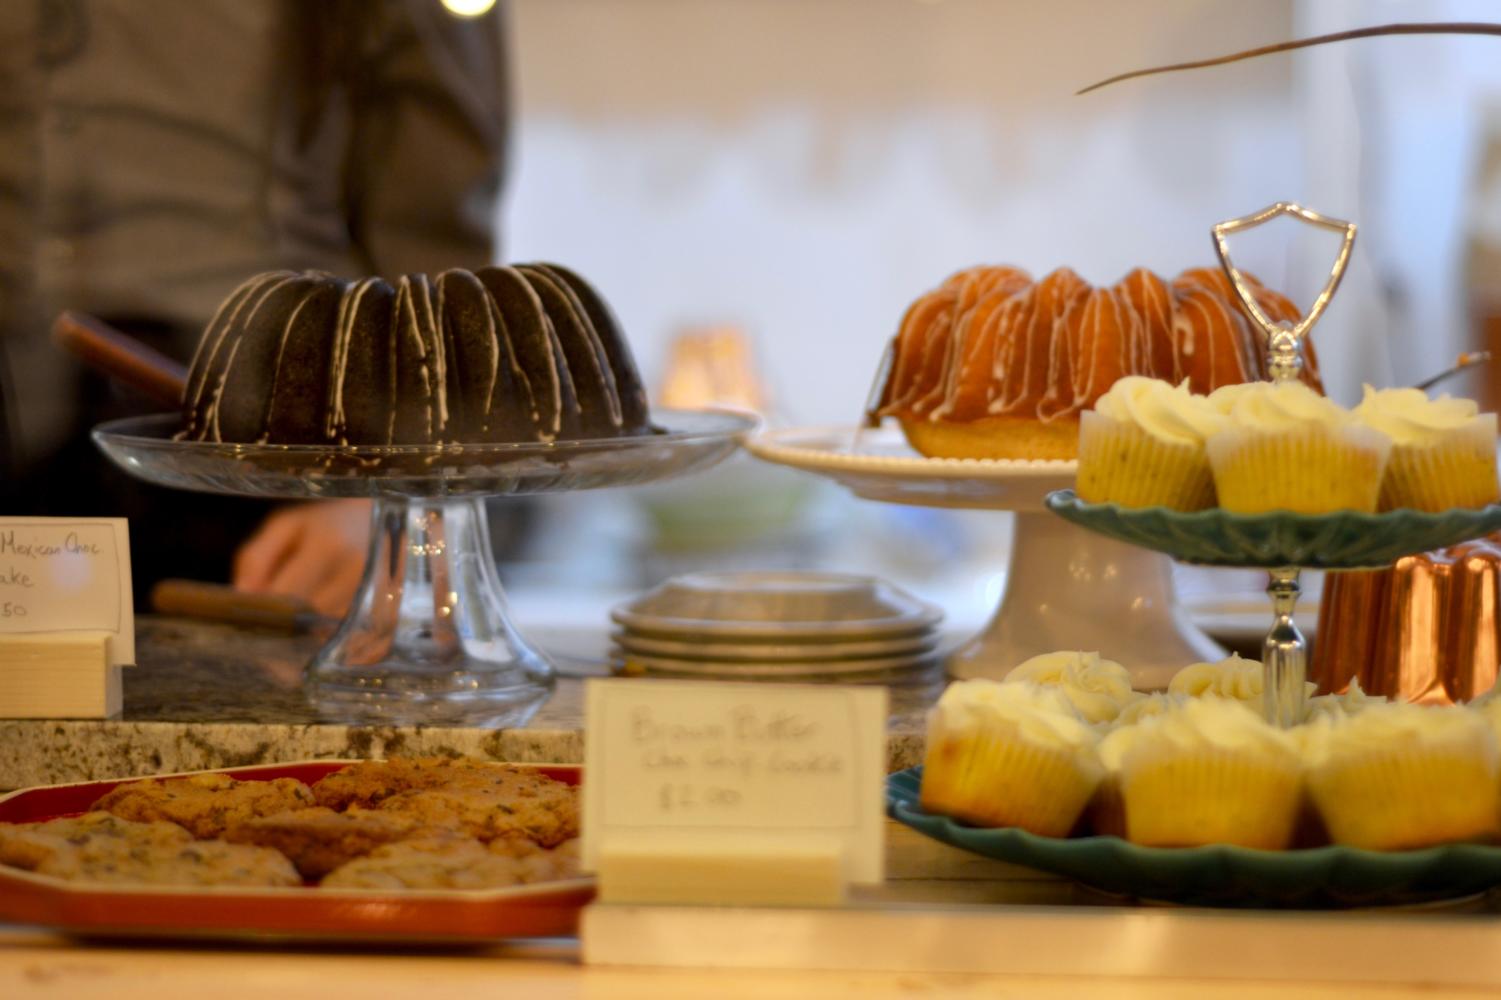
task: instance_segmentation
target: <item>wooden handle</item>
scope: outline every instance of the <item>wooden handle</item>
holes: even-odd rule
[[[54,322],[52,330],[55,340],[76,357],[114,379],[143,392],[154,400],[174,409],[180,406],[187,379],[187,370],[183,365],[94,317],[71,311],[63,311]]]
[[[318,616],[303,600],[289,596],[245,593],[223,585],[169,578],[157,583],[150,593],[152,609],[159,613],[275,629],[287,632],[303,631],[314,624]]]

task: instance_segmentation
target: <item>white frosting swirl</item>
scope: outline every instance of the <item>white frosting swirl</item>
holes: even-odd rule
[[[1228,415],[1236,402],[1247,393],[1257,391],[1255,387],[1267,383],[1257,382],[1224,385],[1212,391],[1205,399],[1212,408],[1222,415]]]
[[[1365,424],[1387,435],[1398,445],[1424,445],[1455,431],[1486,422],[1494,429],[1495,414],[1479,414],[1477,405],[1473,400],[1453,398],[1447,395],[1432,400],[1421,390],[1413,388],[1397,388],[1377,390],[1366,384],[1362,401],[1353,412]]]
[[[1258,701],[1263,694],[1264,672],[1261,662],[1242,659],[1238,654],[1232,653],[1229,657],[1216,663],[1204,662],[1191,665],[1180,670],[1170,679],[1168,692],[1194,698],[1211,695],[1243,701]]]
[[[1181,693],[1171,693],[1155,692],[1143,696],[1123,707],[1113,722],[1115,728],[1128,727],[1181,706],[1189,700],[1189,696]]]
[[[1186,381],[1177,386],[1161,380],[1140,376],[1127,376],[1117,380],[1093,406],[1097,413],[1114,421],[1135,425],[1153,437],[1178,444],[1197,445],[1226,424],[1225,418],[1204,397],[1194,395],[1188,390]]]
[[[1000,732],[1011,733],[1042,746],[1080,750],[1093,749],[1099,738],[1097,731],[1082,719],[1057,689],[1026,682],[1003,683],[980,679],[953,682],[945,691],[929,715],[929,739],[938,734],[973,735]]]
[[[1347,691],[1341,694],[1330,694],[1309,698],[1305,707],[1304,721],[1310,721],[1325,715],[1341,717],[1356,714],[1374,705],[1386,704],[1389,700],[1382,696],[1365,694],[1358,680],[1353,678]]]
[[[1097,748],[1097,755],[1107,774],[1117,774],[1121,771],[1125,757],[1139,742],[1144,727],[1137,725],[1130,725],[1115,728],[1100,741]]]
[[[1375,749],[1387,752],[1420,749],[1439,743],[1472,744],[1494,761],[1501,754],[1495,734],[1484,715],[1461,706],[1427,706],[1401,702],[1368,706],[1357,714],[1343,716],[1325,715],[1298,729],[1297,740],[1305,761],[1312,768],[1354,757],[1366,757]]]
[[[1161,749],[1164,745],[1179,751],[1230,750],[1253,750],[1275,754],[1291,759],[1296,757],[1297,747],[1288,734],[1270,725],[1258,715],[1227,699],[1216,697],[1191,699],[1182,705],[1143,721],[1135,727],[1136,737],[1120,737],[1127,749],[1121,760],[1123,764],[1134,747],[1151,745]]]
[[[1493,687],[1492,691],[1485,697],[1472,701],[1468,707],[1472,711],[1476,713],[1488,723],[1497,737],[1501,740],[1501,698],[1496,697],[1496,688]]]
[[[1115,719],[1123,707],[1138,699],[1140,695],[1132,690],[1129,672],[1119,663],[1101,658],[1097,652],[1060,651],[1032,657],[1015,668],[1006,676],[1005,682],[1029,682],[1057,689],[1083,718],[1092,723],[1104,723]]]
[[[1169,681],[1168,692],[1193,698],[1213,696],[1240,701],[1255,708],[1259,715],[1264,688],[1264,670],[1262,662],[1242,659],[1238,654],[1232,653],[1229,657],[1215,663],[1203,662],[1183,668]],[[1317,686],[1310,682],[1305,682],[1305,696],[1312,696]]]
[[[1214,405],[1225,412],[1233,426],[1256,431],[1286,431],[1302,429],[1312,425],[1339,427],[1351,424],[1356,420],[1351,413],[1300,382],[1277,384],[1262,382],[1234,387],[1234,392],[1220,398]]]

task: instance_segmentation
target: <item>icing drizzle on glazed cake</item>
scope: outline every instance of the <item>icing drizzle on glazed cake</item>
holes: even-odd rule
[[[554,263],[402,276],[393,283],[376,277],[348,281],[320,272],[270,272],[248,279],[227,298],[206,327],[191,366],[184,394],[182,439],[250,443],[345,445],[532,442],[624,436],[651,432],[645,391],[624,337],[605,302],[584,279]]]
[[[902,319],[876,413],[912,421],[967,423],[1000,416],[1042,421],[1075,420],[1121,377],[1140,374],[1179,383],[1187,379],[1191,390],[1202,395],[1220,386],[1266,378],[1264,337],[1243,312],[1227,279],[1218,269],[1188,269],[1170,282],[1142,268],[1133,271],[1111,288],[1094,288],[1066,267],[1034,282],[1026,272],[1007,266],[981,266],[961,271],[915,301]],[[1259,302],[1274,319],[1297,320],[1299,312],[1287,299],[1249,279]],[[1318,389],[1317,365],[1309,346],[1304,379]]]

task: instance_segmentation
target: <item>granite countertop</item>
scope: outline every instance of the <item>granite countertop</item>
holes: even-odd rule
[[[302,668],[319,646],[319,639],[171,618],[143,616],[137,621],[137,666],[125,670],[123,715],[109,720],[0,720],[0,788],[321,758],[462,754],[506,761],[577,763],[583,756],[583,676],[604,671],[588,667],[587,660],[603,656],[606,643],[604,630],[533,635],[540,646],[567,654],[569,676],[560,676],[554,693],[525,726],[507,729],[424,726],[357,726],[323,722],[302,697]],[[926,677],[892,688],[892,715],[889,726],[888,767],[894,771],[921,761],[924,712],[942,690],[942,677]]]

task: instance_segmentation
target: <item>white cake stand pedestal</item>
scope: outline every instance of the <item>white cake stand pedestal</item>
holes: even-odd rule
[[[1174,672],[1191,663],[1222,658],[1227,652],[1190,622],[1175,598],[1169,557],[1099,535],[1049,514],[1043,504],[1048,492],[1074,485],[1075,463],[925,459],[912,451],[894,428],[861,432],[856,450],[854,427],[828,427],[770,432],[747,442],[747,449],[764,460],[825,476],[865,499],[921,506],[1008,511],[1016,515],[1005,596],[988,626],[949,657],[948,670],[955,677],[999,679],[1029,656],[1061,649],[1093,650],[1128,667],[1138,689],[1163,688]]]
[[[95,442],[127,472],[159,485],[224,494],[289,499],[368,497],[374,501],[372,535],[360,588],[344,621],[307,667],[307,694],[324,719],[337,722],[514,726],[527,720],[552,692],[554,666],[513,625],[494,562],[483,503],[484,498],[607,488],[653,482],[709,467],[734,452],[756,421],[740,413],[660,410],[652,415],[660,433],[602,440],[490,445],[351,447],[232,444],[173,440],[180,418],[170,414],[111,422],[94,430]]]

